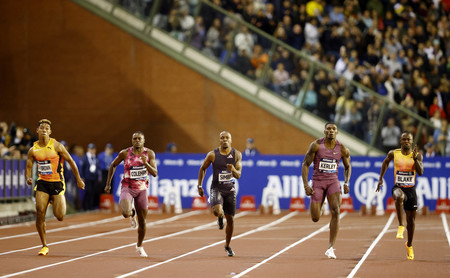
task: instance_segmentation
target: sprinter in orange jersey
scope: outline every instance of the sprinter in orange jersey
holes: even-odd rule
[[[64,194],[65,190],[65,183],[63,173],[63,163],[65,159],[68,162],[76,178],[78,187],[84,189],[85,185],[79,174],[78,168],[70,155],[64,146],[53,138],[50,138],[51,132],[51,122],[46,119],[41,119],[38,123],[37,133],[40,139],[35,142],[28,152],[25,176],[26,174],[27,185],[32,185],[33,180],[31,175],[33,162],[37,162],[38,179],[35,186],[36,196],[36,227],[40,237],[43,246],[38,255],[46,255],[50,252],[47,245],[45,229],[45,217],[48,205],[51,201],[53,204],[53,213],[58,220],[62,221],[66,213],[66,202]]]
[[[402,148],[389,151],[388,155],[384,160],[382,166],[376,191],[378,192],[383,185],[383,177],[391,161],[394,160],[394,185],[392,189],[392,195],[395,203],[399,225],[396,238],[403,239],[404,226],[403,223],[403,209],[405,210],[407,226],[408,241],[405,243],[407,251],[407,257],[410,261],[414,259],[414,254],[412,246],[413,237],[415,229],[415,220],[417,208],[417,199],[415,185],[416,172],[419,175],[423,175],[424,170],[423,163],[423,156],[417,150],[417,144],[412,150],[413,136],[410,132],[404,132],[401,136],[400,143]]]

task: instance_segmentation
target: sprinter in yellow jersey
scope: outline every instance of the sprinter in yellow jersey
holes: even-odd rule
[[[49,251],[47,244],[45,230],[45,217],[48,205],[52,200],[53,204],[53,213],[58,220],[62,221],[66,213],[66,202],[64,194],[65,190],[65,184],[63,174],[63,163],[65,159],[68,162],[76,178],[78,187],[83,190],[85,185],[79,174],[77,167],[75,163],[63,145],[54,139],[49,137],[51,133],[51,122],[46,119],[42,119],[38,123],[37,133],[40,139],[35,142],[28,152],[26,171],[25,173],[28,185],[32,185],[32,168],[34,160],[37,164],[37,168],[39,176],[35,186],[36,196],[36,227],[40,237],[43,246],[38,255],[47,255]]]
[[[392,195],[395,203],[399,225],[396,237],[403,240],[403,233],[404,229],[403,222],[403,209],[405,210],[407,226],[408,241],[405,243],[407,251],[407,257],[410,261],[414,259],[412,244],[415,227],[415,221],[417,206],[417,199],[415,187],[415,179],[416,173],[419,175],[423,175],[424,170],[423,165],[423,156],[417,150],[417,144],[412,150],[413,136],[410,132],[404,132],[401,136],[400,143],[402,148],[389,151],[388,155],[383,162],[376,191],[378,192],[383,185],[383,177],[391,161],[394,160],[394,173],[395,183],[392,189]]]

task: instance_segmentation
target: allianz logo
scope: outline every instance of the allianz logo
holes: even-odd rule
[[[277,167],[277,163],[278,164],[276,160],[257,160],[256,165],[256,166],[263,167]]]
[[[180,167],[184,165],[184,160],[182,159],[164,159],[163,161],[163,165],[168,166],[180,166]]]

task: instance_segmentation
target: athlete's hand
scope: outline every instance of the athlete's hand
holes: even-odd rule
[[[107,184],[104,189],[104,192],[108,194],[109,194],[111,189],[111,185],[109,184]]]
[[[415,160],[416,160],[418,155],[417,144],[416,144],[412,152],[413,158]]]
[[[234,168],[234,165],[232,164],[227,164],[227,170],[232,172]]]
[[[143,154],[142,153],[140,157],[142,161],[144,164],[147,162],[147,157]]]
[[[198,193],[200,197],[203,197],[204,195],[204,191],[202,187],[200,185],[198,188]]]
[[[311,196],[315,193],[314,192],[313,188],[309,186],[305,186],[305,192],[307,196]]]
[[[33,180],[32,180],[31,176],[30,178],[27,178],[27,183],[28,185],[32,185]]]
[[[344,184],[344,194],[348,194],[349,192],[349,185],[348,184]]]
[[[80,189],[84,190],[85,188],[85,184],[84,182],[80,177],[77,181],[77,185]]]
[[[376,192],[379,192],[383,185],[383,180],[381,180],[383,179],[379,180],[377,187]]]

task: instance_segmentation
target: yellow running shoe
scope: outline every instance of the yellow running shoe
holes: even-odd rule
[[[405,242],[405,244],[407,251],[407,256],[408,260],[414,260],[414,255],[413,248],[412,246],[408,247],[407,244],[407,242]]]
[[[402,239],[404,238],[403,234],[404,230],[404,226],[399,226],[398,229],[396,237],[398,239]]]
[[[49,251],[49,248],[46,246],[45,246],[39,251],[38,255],[43,256],[44,256],[48,255]]]

